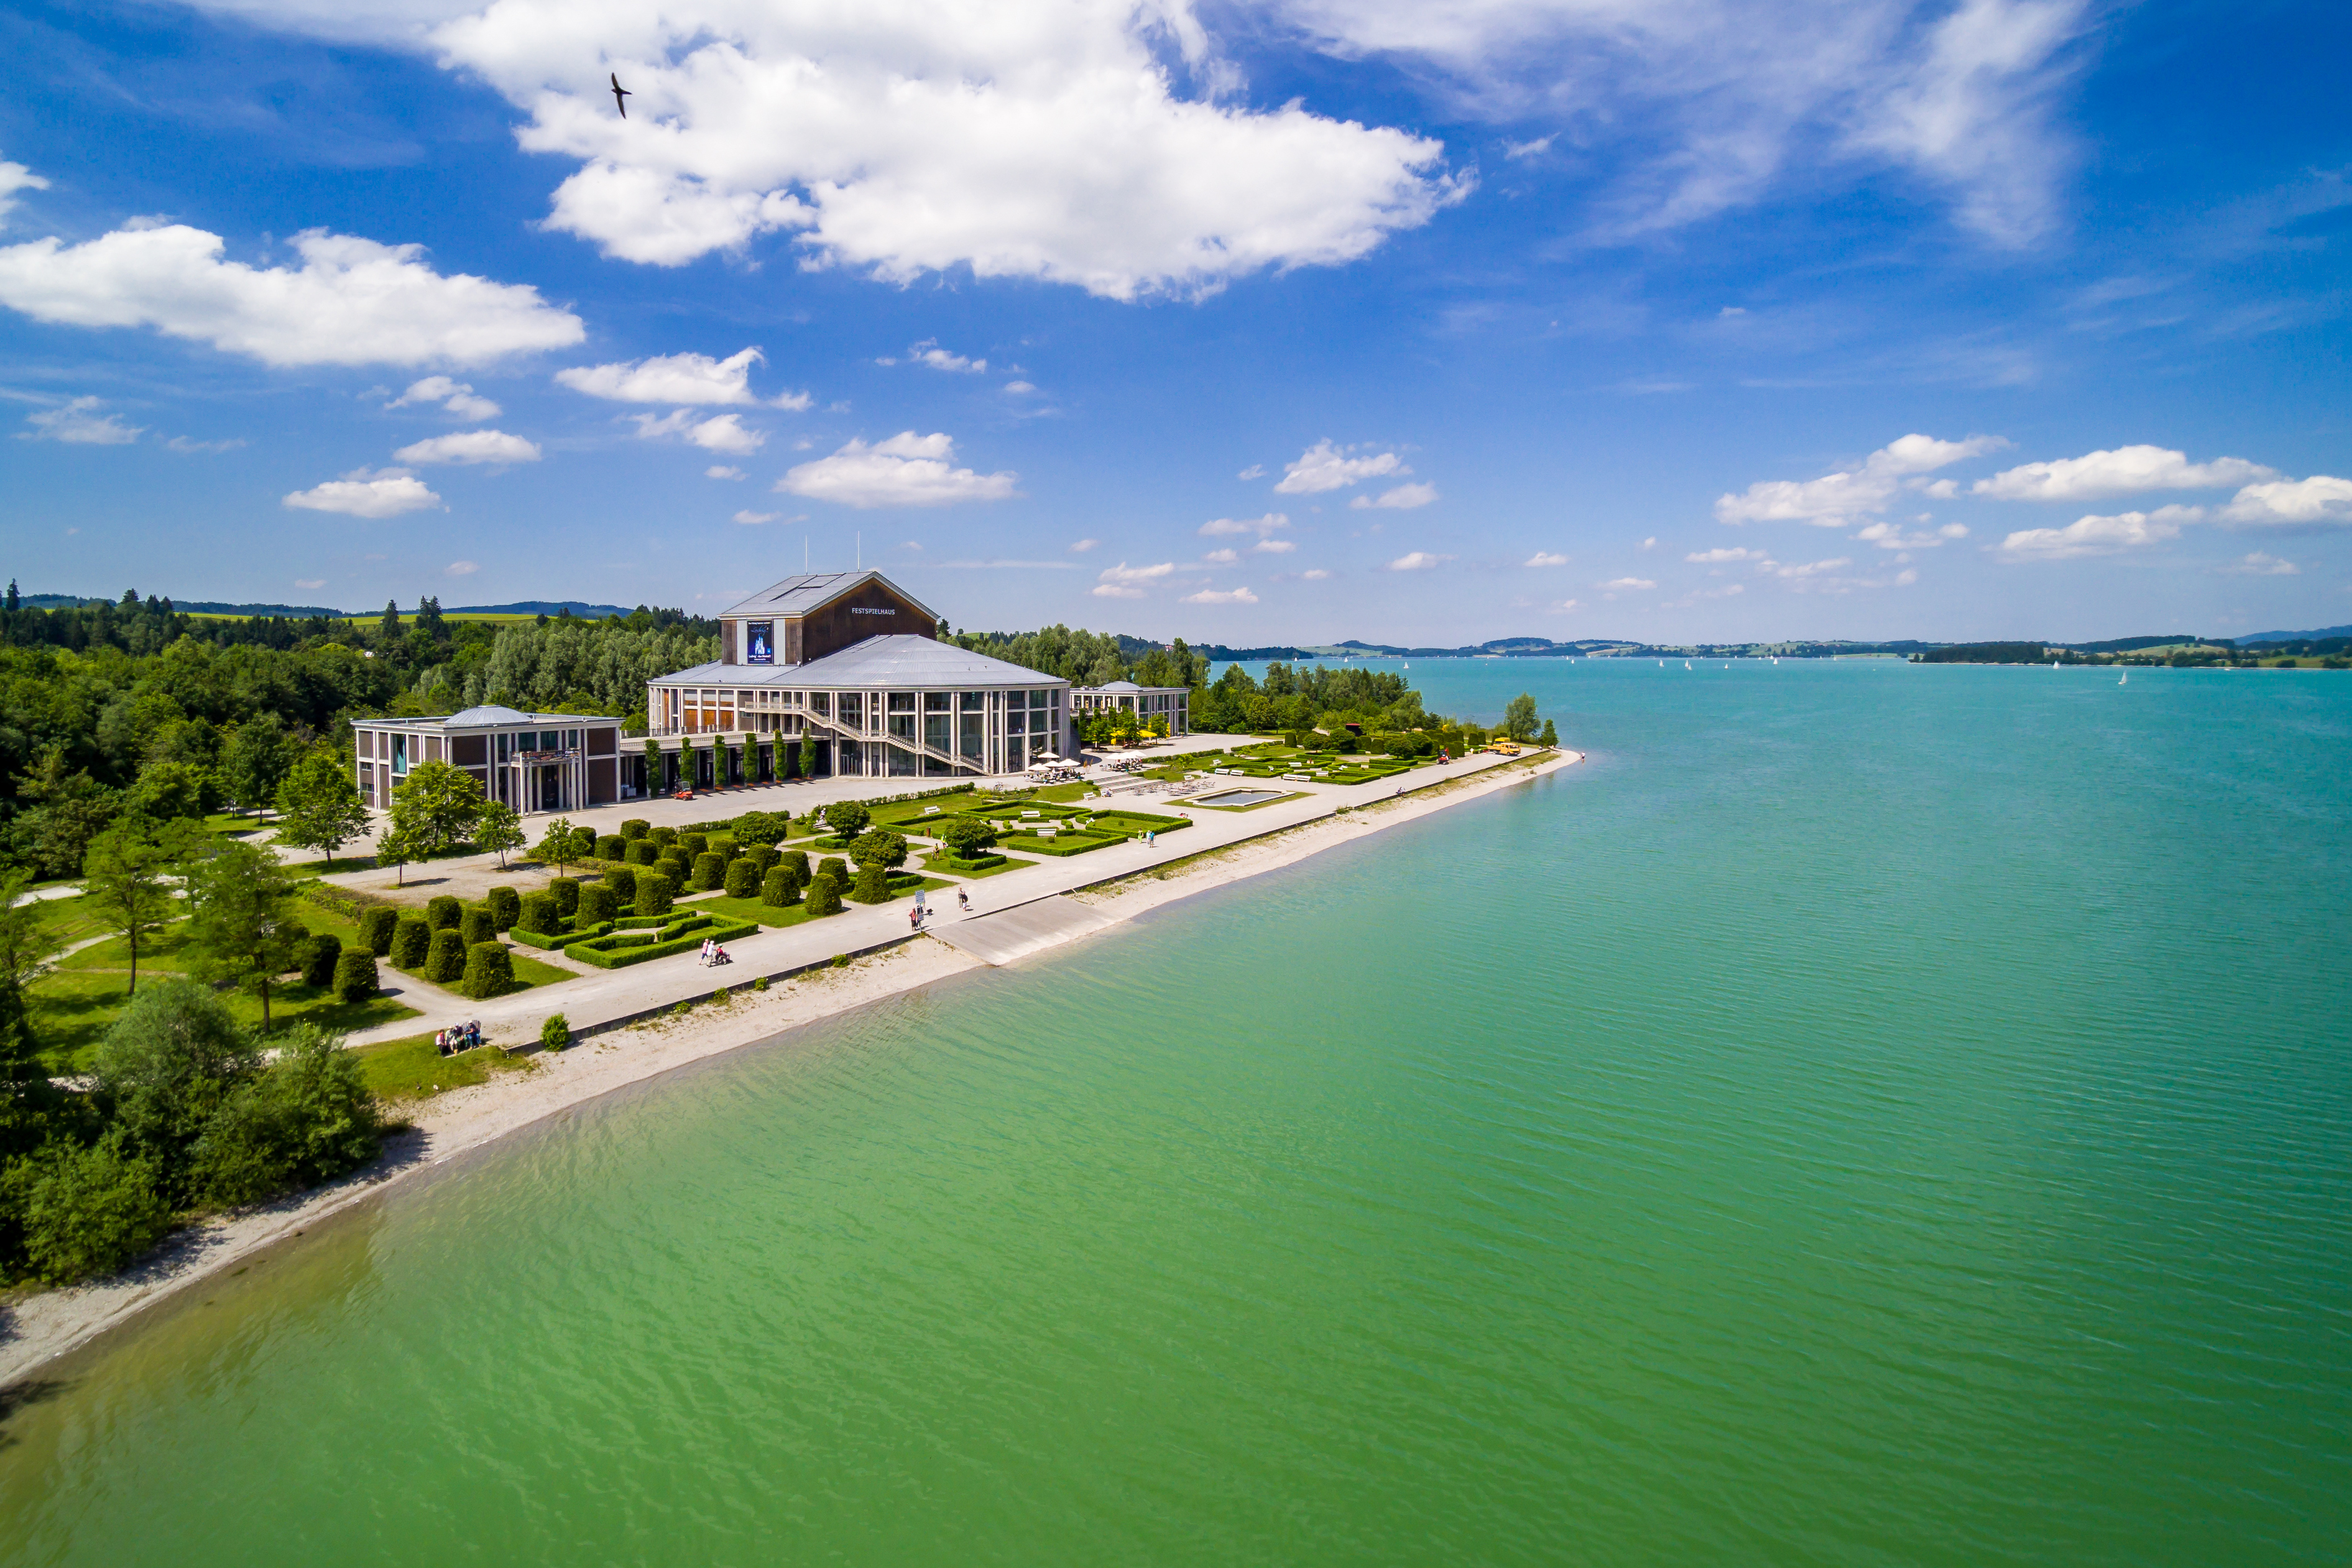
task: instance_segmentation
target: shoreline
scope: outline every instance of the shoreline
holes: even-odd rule
[[[589,1036],[562,1053],[534,1053],[528,1068],[422,1102],[377,1162],[341,1182],[242,1215],[190,1225],[128,1271],[102,1281],[31,1292],[0,1305],[6,1338],[0,1344],[0,1389],[14,1385],[57,1360],[89,1347],[190,1288],[382,1194],[401,1182],[606,1094],[719,1056],[782,1040],[797,1030],[989,965],[934,935],[930,941],[902,940],[838,968],[820,968],[760,994],[740,989],[725,1005],[704,1003],[685,1016],[663,1016]],[[1299,862],[1327,849],[1581,763],[1585,753],[1565,749],[1529,764],[1506,765],[1366,803],[1161,864],[1140,868],[1061,894],[1115,927],[1150,910]],[[1075,934],[1041,950],[1048,952],[1084,937]]]

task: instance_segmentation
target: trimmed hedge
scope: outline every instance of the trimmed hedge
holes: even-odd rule
[[[405,971],[414,971],[423,964],[427,955],[433,932],[423,913],[412,911],[400,915],[387,950],[390,961],[394,967]]]
[[[510,929],[520,914],[520,894],[511,886],[494,886],[488,890],[486,902],[492,913],[495,929],[501,931]]]
[[[811,918],[818,918],[838,914],[842,909],[839,882],[828,872],[822,872],[810,883],[805,902]]]
[[[320,933],[308,940],[299,966],[304,984],[324,989],[331,986],[341,952],[341,940],[331,933]]]
[[[433,931],[428,953],[421,973],[423,978],[437,984],[448,984],[457,982],[464,973],[467,960],[467,948],[460,932],[452,927]]]
[[[677,845],[688,857],[698,857],[709,849],[709,837],[705,833],[690,831],[679,835]]]
[[[741,851],[734,837],[730,835],[720,834],[710,836],[707,851],[718,854],[730,860],[739,855]]]
[[[494,939],[468,945],[457,990],[470,999],[486,999],[503,994],[516,988],[511,955],[504,944]]]
[[[1023,853],[1061,858],[1077,855],[1112,844],[1125,842],[1124,835],[1095,836],[1078,836],[1065,832],[1053,841],[1034,837],[1008,837],[1002,846]]]
[[[758,874],[762,877],[778,864],[781,853],[772,846],[755,845],[744,851],[744,857],[753,864]]]
[[[626,847],[626,858],[629,864],[639,867],[649,867],[655,863],[659,854],[659,847],[650,839],[642,837],[629,842]]]
[[[672,908],[676,885],[667,877],[657,874],[648,874],[638,879],[634,907],[639,917],[666,915]]]
[[[627,841],[618,835],[605,835],[597,837],[594,842],[594,855],[598,859],[617,861],[625,858]]]
[[[858,872],[851,895],[857,901],[867,904],[877,904],[889,901],[892,897],[889,869],[881,861],[868,861]]]
[[[697,891],[709,890],[720,887],[724,879],[727,863],[725,857],[715,852],[704,851],[696,856],[688,886]]]
[[[1007,857],[1002,854],[987,853],[967,859],[958,858],[943,850],[931,858],[928,863],[932,868],[962,873],[974,873],[1008,864]]]
[[[748,899],[756,893],[761,882],[760,868],[749,858],[739,858],[728,862],[723,879],[724,890],[729,897]]]
[[[619,836],[625,841],[633,842],[646,837],[649,830],[649,823],[645,819],[625,819],[620,825]]]
[[[577,910],[582,885],[578,878],[558,877],[551,879],[548,889],[554,897],[558,913],[566,916],[573,915]]]
[[[520,932],[527,932],[551,936],[560,930],[560,914],[554,895],[546,891],[535,891],[522,898],[520,912],[511,930]]]
[[[583,885],[580,889],[574,916],[575,924],[587,924],[610,921],[614,918],[616,901],[613,890],[607,886],[599,883]]]
[[[457,929],[462,918],[463,902],[454,895],[439,895],[430,899],[426,906],[426,918],[429,928],[434,931]]]
[[[607,869],[604,875],[602,884],[612,895],[616,910],[633,903],[635,897],[638,873],[635,868],[628,866],[618,866]]]
[[[488,905],[478,905],[466,909],[458,929],[468,949],[479,943],[494,941],[497,934],[495,917]]]
[[[761,896],[762,903],[770,907],[789,908],[800,902],[800,883],[788,868],[780,865],[767,871],[761,880]]]
[[[618,932],[573,946],[570,955],[597,967],[612,970],[698,948],[704,941],[732,942],[759,932],[757,924],[715,919],[709,915],[688,914],[653,932]]]
[[[846,860],[837,856],[829,856],[819,861],[816,873],[821,876],[831,876],[841,887],[846,887],[852,879]]]
[[[674,889],[685,886],[690,874],[692,862],[683,852],[672,850],[666,853],[656,861],[655,868],[670,880]]]
[[[390,952],[394,932],[400,917],[399,910],[387,906],[379,906],[367,910],[360,919],[359,928],[367,950],[373,957],[384,957]]]
[[[666,849],[677,841],[678,834],[676,828],[667,826],[659,826],[650,829],[649,837],[658,850]]]
[[[806,885],[814,874],[808,856],[804,850],[793,849],[781,852],[777,865],[790,868],[793,871],[796,881],[803,886]]]
[[[362,947],[343,951],[339,956],[333,977],[333,989],[338,999],[345,1004],[364,1001],[373,996],[379,988],[379,977],[374,955]]]

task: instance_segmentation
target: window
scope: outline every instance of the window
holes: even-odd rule
[[[394,734],[392,740],[392,762],[393,771],[395,775],[403,774],[408,770],[407,749],[407,736],[404,734]]]
[[[924,724],[924,741],[926,745],[933,751],[945,752],[951,749],[950,741],[951,716],[943,712],[926,714]]]
[[[830,694],[821,691],[808,693],[808,703],[810,710],[820,715],[827,715],[830,711]]]
[[[979,711],[966,711],[961,715],[961,752],[967,760],[978,763],[983,756],[985,724],[985,714]],[[966,694],[968,698],[978,694]]]
[[[986,694],[981,691],[967,691],[961,694],[959,704],[962,712],[971,713],[985,710]]]
[[[944,692],[924,693],[924,709],[927,713],[944,713],[950,710],[952,694]]]
[[[887,695],[888,716],[887,731],[894,738],[912,741],[916,732],[916,696],[910,692],[894,692]]]
[[[1018,735],[1024,733],[1027,715],[1025,710],[1016,708],[1008,711],[1006,727],[1008,734]]]
[[[862,693],[840,693],[838,697],[838,720],[844,725],[854,730],[862,726]]]

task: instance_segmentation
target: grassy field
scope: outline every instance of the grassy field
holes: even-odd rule
[[[55,1074],[86,1071],[100,1039],[127,1006],[126,973],[103,969],[59,970],[36,982],[27,992],[33,1030],[44,1061]],[[299,1019],[336,1032],[353,1032],[421,1015],[418,1010],[383,995],[357,1004],[341,1004],[331,992],[295,982],[272,986],[270,1014],[275,1027]],[[222,993],[232,1015],[242,1023],[257,1026],[261,1015],[259,997],[239,991]],[[152,976],[158,980],[176,977],[160,969]],[[142,984],[148,983],[149,972],[142,960]]]
[[[1003,864],[974,869],[965,869],[942,850],[922,858],[920,868],[927,872],[937,870],[963,880],[982,879],[1018,868],[1032,862],[1008,858]],[[937,878],[927,879],[927,886]]]
[[[534,1071],[536,1064],[530,1057],[512,1057],[491,1046],[449,1057],[440,1056],[429,1033],[354,1047],[368,1088],[380,1099],[390,1101],[424,1100],[449,1089],[480,1084],[497,1074]]]

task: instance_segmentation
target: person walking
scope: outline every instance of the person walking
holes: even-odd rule
[[[971,906],[968,889],[959,887],[958,893],[961,912],[968,917],[971,911]]]

